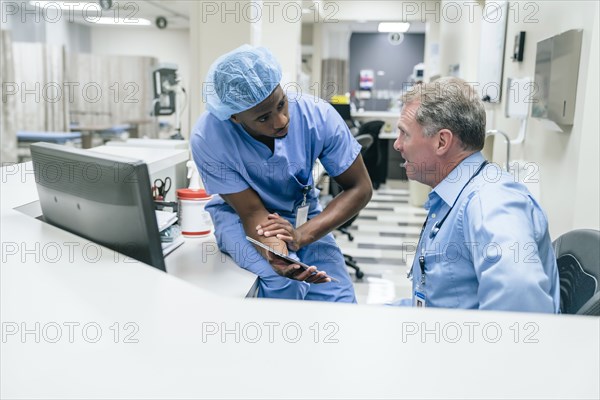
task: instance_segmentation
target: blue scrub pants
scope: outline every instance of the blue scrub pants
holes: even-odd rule
[[[215,234],[218,246],[222,252],[231,256],[236,263],[243,268],[259,276],[259,286],[258,297],[270,298],[291,299],[356,303],[354,289],[345,265],[344,258],[331,233],[317,241],[299,250],[296,254],[301,261],[309,265],[313,265],[340,281],[317,284],[311,284],[290,279],[278,275],[267,261],[246,238],[246,234],[239,217],[233,209],[227,203],[207,205],[206,209],[211,215],[215,228]]]

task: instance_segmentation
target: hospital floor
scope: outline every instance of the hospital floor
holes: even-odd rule
[[[353,257],[364,274],[362,280],[357,280],[353,269],[349,270],[354,283],[358,304],[384,304],[398,299],[411,297],[411,283],[407,278],[407,265],[411,265],[414,257],[414,251],[426,213],[423,208],[414,207],[409,204],[408,182],[389,179],[385,185],[376,190],[369,204],[361,211],[349,230],[354,237],[354,241],[349,241],[347,236],[337,231],[334,234],[343,253]]]

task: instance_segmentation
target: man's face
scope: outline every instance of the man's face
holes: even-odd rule
[[[290,118],[289,117],[287,97],[279,84],[276,89],[262,102],[250,109],[232,116],[233,121],[241,124],[249,134],[256,138],[266,137],[279,139],[285,137],[288,132]]]
[[[417,181],[433,187],[437,184],[439,172],[438,171],[437,159],[435,151],[437,147],[437,133],[431,137],[425,137],[423,133],[423,128],[416,120],[416,112],[420,104],[419,102],[412,102],[403,107],[398,124],[399,135],[394,144],[394,149],[400,152],[402,156],[406,161],[404,165],[409,179]]]

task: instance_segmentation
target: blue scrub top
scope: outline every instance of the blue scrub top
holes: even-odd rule
[[[321,211],[317,198],[319,193],[314,187],[312,171],[317,157],[331,177],[341,175],[353,163],[360,152],[361,148],[338,113],[328,104],[319,99],[288,94],[290,123],[286,137],[275,140],[274,151],[248,134],[241,126],[229,120],[221,122],[210,113],[204,113],[194,127],[191,142],[193,156],[208,194],[232,194],[251,188],[258,194],[267,210],[278,213],[295,225],[295,209],[303,200],[303,189],[310,184],[313,188],[307,195],[310,219]],[[237,264],[259,276],[259,297],[348,302],[356,302],[353,286],[345,265],[345,261],[331,233],[289,255],[311,265],[315,265],[339,282],[314,285],[281,277],[275,273],[270,265],[245,238],[245,233],[238,215],[220,196],[215,196],[206,207],[215,225],[215,236],[220,250],[232,257]]]
[[[310,96],[304,96],[294,93],[288,93],[290,123],[288,134],[283,138],[275,140],[274,152],[246,132],[242,126],[229,120],[221,121],[208,112],[203,114],[194,127],[191,142],[192,152],[205,186],[206,191],[210,194],[226,194],[237,193],[250,188],[256,191],[268,211],[277,213],[291,220],[297,207],[303,200],[303,189],[310,184],[313,188],[306,197],[310,207],[309,216],[313,218],[321,209],[317,200],[318,192],[314,187],[312,172],[315,161],[319,159],[329,175],[334,177],[343,173],[355,160],[361,149],[360,145],[354,138],[342,118],[329,104],[320,99]],[[219,197],[215,197],[212,204],[224,201]]]

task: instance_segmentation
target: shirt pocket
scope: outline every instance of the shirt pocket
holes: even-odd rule
[[[453,254],[442,252],[437,252],[424,255],[425,261],[426,289],[428,301],[431,306],[437,307],[454,308],[458,307],[460,303],[457,289],[456,274],[456,269],[460,264],[460,258]]]
[[[313,186],[312,179],[312,174],[309,174],[308,179],[304,180],[299,179],[297,176],[290,173],[288,179],[287,183],[286,192],[293,198],[294,204],[294,209],[296,209],[302,202],[304,198],[303,194],[306,187],[310,185],[311,187]],[[311,197],[311,193],[307,193],[307,202]],[[299,170],[296,174],[302,174]]]

